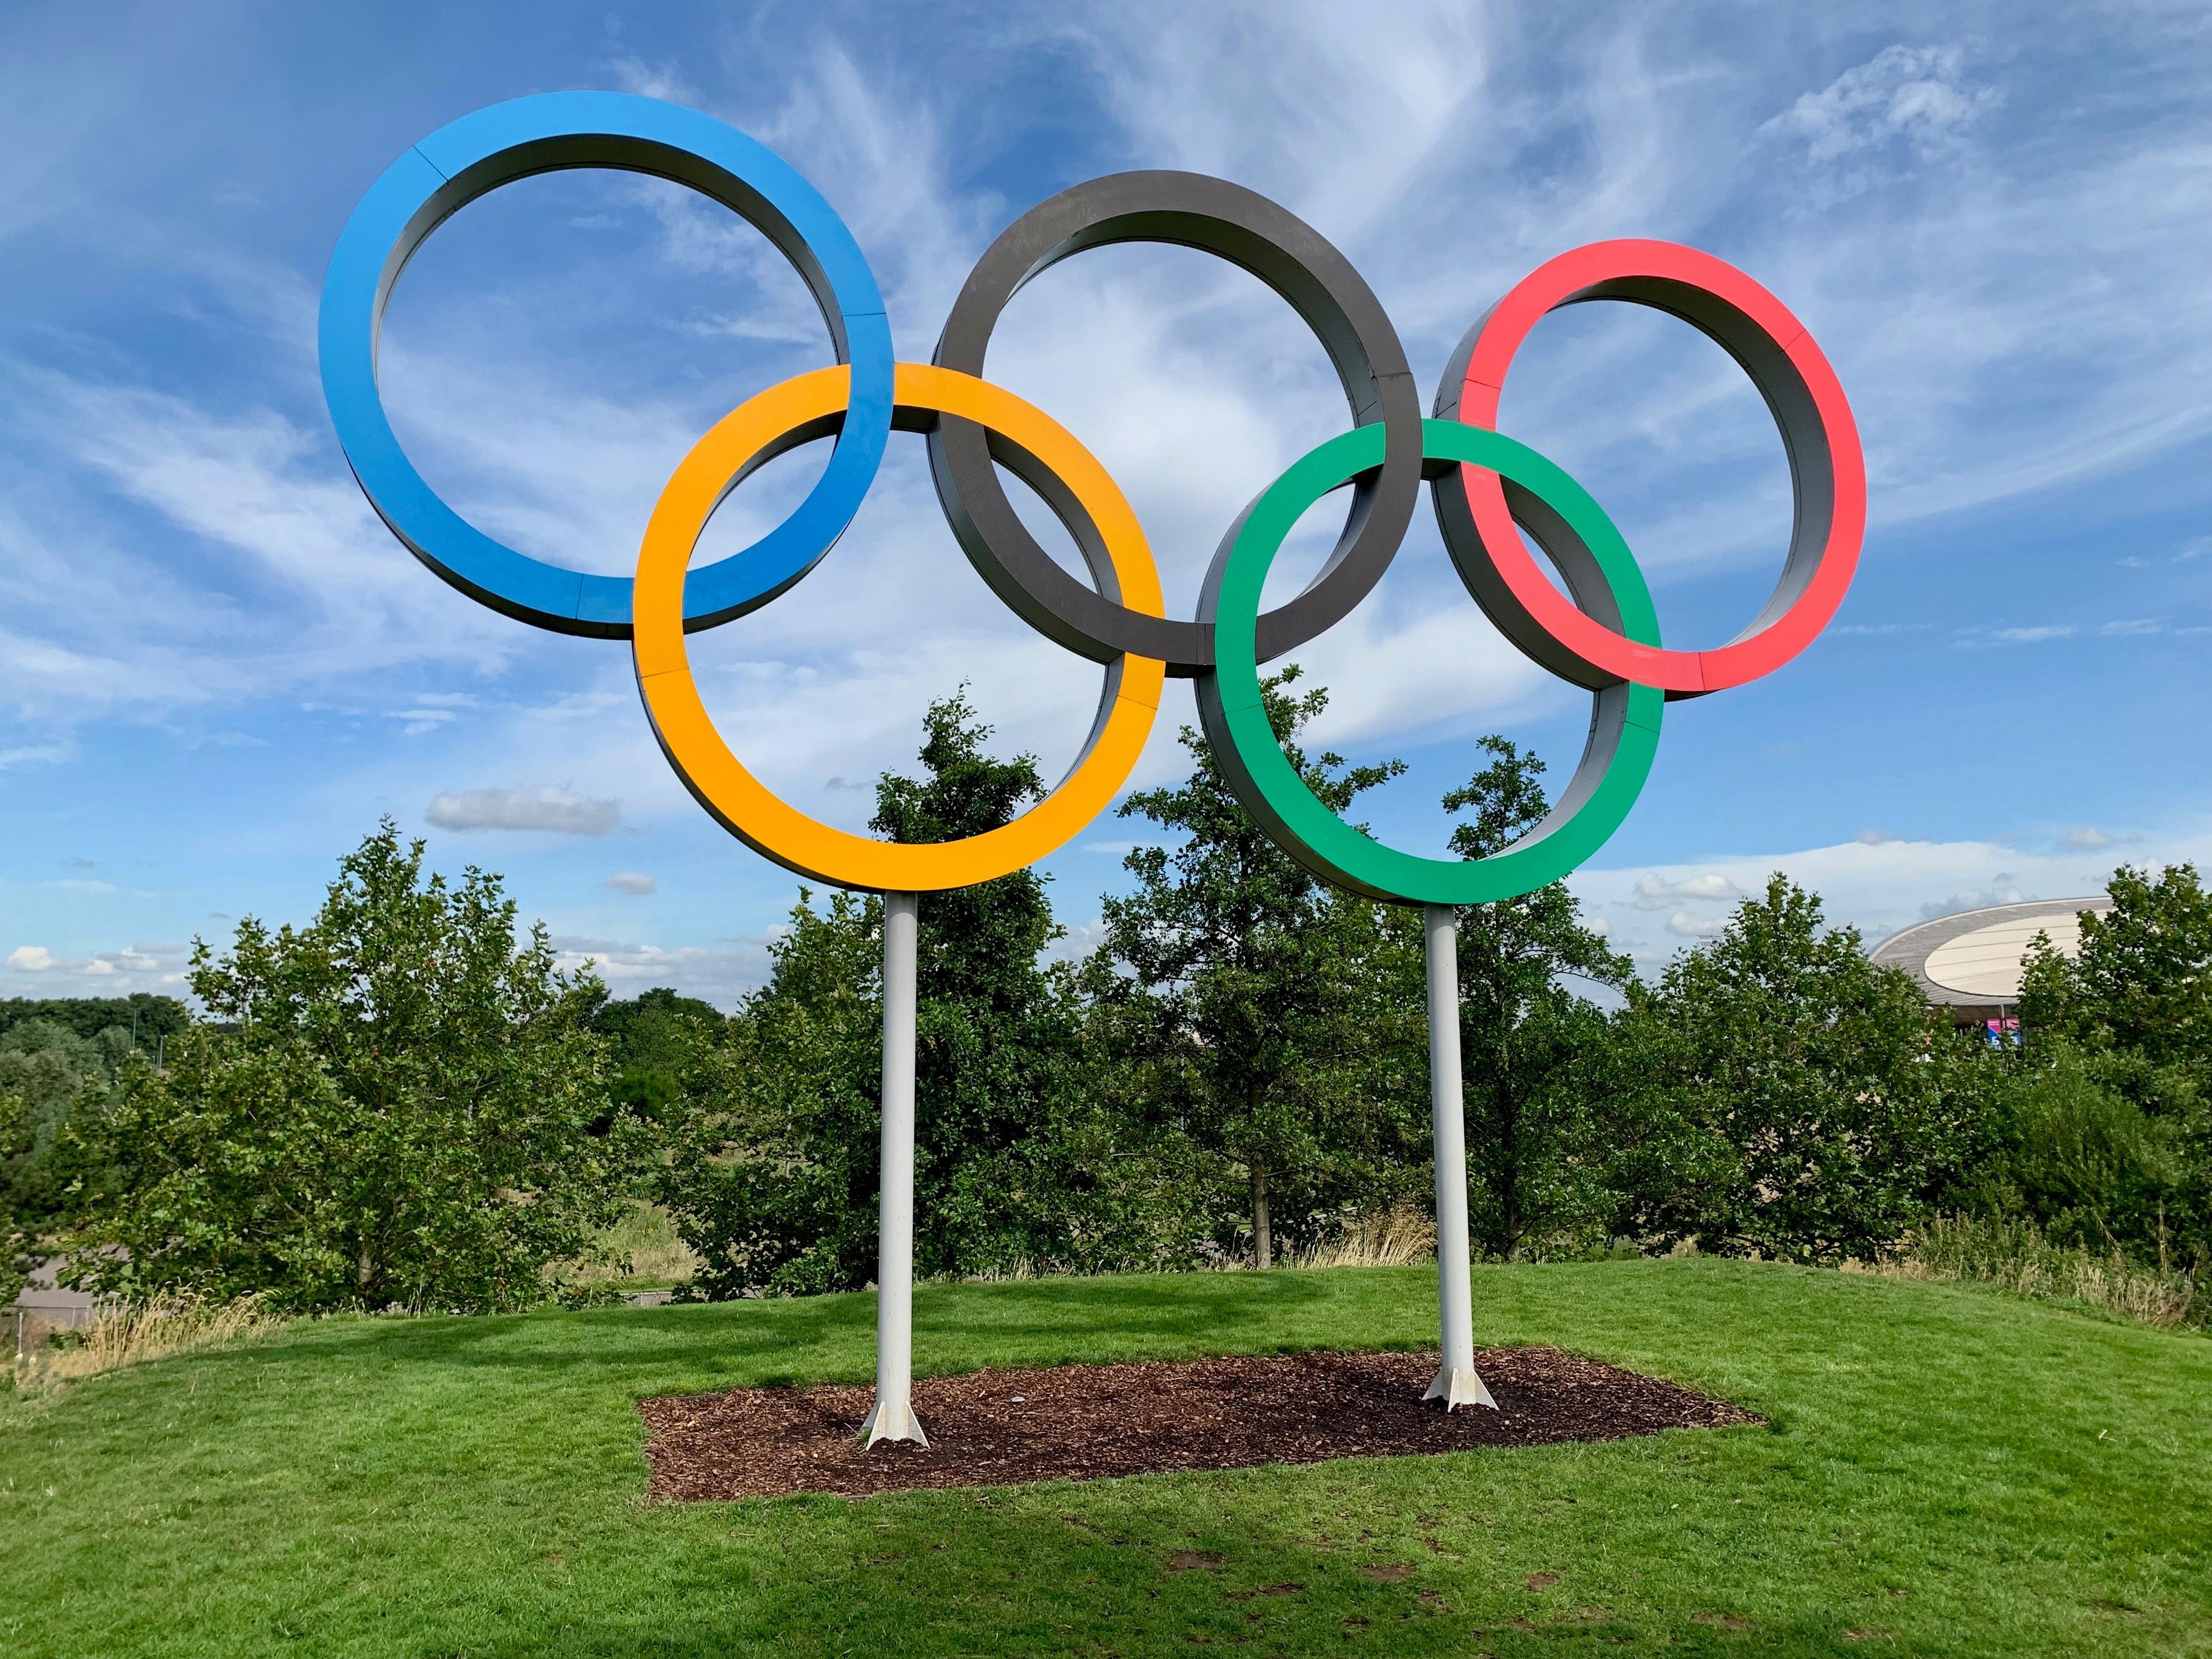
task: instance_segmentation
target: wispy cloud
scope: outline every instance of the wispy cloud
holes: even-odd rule
[[[1711,872],[1672,881],[1649,872],[1637,882],[1631,902],[1639,909],[1654,910],[1665,908],[1685,899],[1733,903],[1741,901],[1746,895],[1726,875]]]
[[[599,837],[611,834],[622,824],[622,803],[618,800],[593,799],[548,785],[538,787],[483,787],[435,795],[424,813],[428,822],[436,828],[458,831],[508,830]]]
[[[1759,129],[1760,136],[1802,143],[1806,160],[1822,173],[1821,199],[1829,204],[1909,170],[1910,164],[1957,152],[1970,129],[2002,100],[1998,88],[1967,79],[1963,49],[1955,46],[1887,46],[1865,63],[1846,70],[1819,92],[1806,93]]]
[[[1344,248],[1385,301],[1426,392],[1461,330],[1538,261],[1601,236],[1658,235],[1710,247],[1770,286],[1814,331],[1850,390],[1869,448],[1873,526],[1855,605],[1844,640],[1922,632],[1983,656],[1917,648],[1913,697],[1942,698],[1947,676],[2027,674],[2109,636],[2148,664],[2203,626],[2202,505],[2185,482],[2212,428],[2206,41],[2154,8],[1919,16],[1810,35],[1788,15],[1691,4],[1604,12],[1419,0],[1361,9],[1300,0],[1261,10],[1135,3],[1022,11],[763,11],[629,44],[547,45],[546,82],[621,83],[724,114],[790,156],[850,222],[883,280],[902,356],[924,359],[969,264],[1000,226],[1066,183],[1127,167],[1201,167],[1275,196]],[[646,736],[621,645],[539,638],[447,588],[398,546],[358,496],[319,406],[312,335],[326,233],[411,128],[354,100],[311,11],[259,19],[252,55],[191,15],[155,10],[102,56],[26,62],[0,226],[35,276],[0,350],[0,772],[9,789],[110,787],[136,724],[232,791],[246,739],[276,807],[327,819],[263,824],[272,842],[422,802],[452,778],[552,778],[616,829],[710,835]],[[400,284],[384,359],[394,420],[427,476],[483,528],[539,556],[621,573],[668,471],[709,422],[749,392],[829,357],[819,318],[766,239],[672,185],[571,176],[532,181],[441,230]],[[801,810],[859,828],[883,768],[910,768],[921,708],[967,680],[1005,751],[1032,750],[1054,775],[1088,730],[1098,674],[1012,620],[952,549],[915,439],[902,435],[859,522],[823,568],[769,611],[690,641],[707,700],[745,762]],[[1347,419],[1324,352],[1277,297],[1245,273],[1182,248],[1092,251],[1045,274],[1008,309],[989,367],[1097,453],[1139,510],[1177,610],[1188,613],[1223,526],[1280,470]],[[1768,414],[1735,364],[1676,323],[1622,306],[1582,306],[1543,324],[1514,368],[1505,423],[1587,483],[1629,536],[1674,641],[1718,641],[1753,610],[1788,538],[1788,471]],[[1424,520],[1370,604],[1297,657],[1336,696],[1317,738],[1371,752],[1570,715],[1585,699],[1531,668],[1480,620]],[[1992,835],[1972,859],[1881,836],[1792,861],[1881,902],[1850,914],[1910,918],[1929,897],[2052,884]],[[1644,842],[1599,918],[1640,951],[1679,944],[1666,923],[1728,902],[1681,884],[1756,890],[1764,861],[1656,866]],[[546,831],[501,845],[517,878],[574,896],[602,878],[540,802],[471,808],[456,791],[429,821]],[[2112,590],[2041,585],[1999,513],[2065,501],[2085,515],[2078,562]],[[715,516],[702,556],[732,550],[776,522],[807,485],[820,446],[750,478]],[[2159,516],[2130,529],[2078,505],[2082,481],[2166,471]],[[744,978],[715,946],[626,945],[625,971]],[[21,931],[59,963],[104,960],[87,922],[38,920]],[[1340,498],[1318,508],[1280,561],[1294,587],[1329,543]],[[210,890],[211,859],[166,933],[259,898]],[[2058,764],[2077,738],[2060,722],[2020,738],[2021,770]],[[1138,781],[1178,768],[1179,686]],[[1925,773],[1933,824],[1970,781],[1954,767]],[[1892,808],[1838,792],[1830,836]],[[1760,695],[1789,720],[1813,679],[1779,676]],[[217,183],[185,208],[164,182],[187,162]],[[788,890],[773,872],[740,902],[772,915]],[[2171,586],[2112,569],[2115,535]],[[2029,810],[2014,827],[2036,847],[2059,834]],[[2084,722],[2127,714],[2085,690]],[[464,75],[465,101],[514,89]],[[1861,717],[1905,720],[1875,691]],[[2151,823],[2134,799],[2096,809]]]

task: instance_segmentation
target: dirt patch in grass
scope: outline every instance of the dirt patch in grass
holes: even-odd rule
[[[1419,1397],[1437,1368],[1437,1353],[1324,1353],[996,1370],[916,1381],[913,1403],[933,1444],[861,1445],[858,1432],[873,1399],[869,1386],[760,1389],[642,1401],[654,1495],[673,1500],[720,1500],[806,1492],[864,1496],[892,1490],[955,1487],[1327,1461],[1340,1457],[1425,1455],[1477,1448],[1616,1439],[1678,1428],[1731,1426],[1760,1420],[1737,1407],[1676,1385],[1547,1347],[1486,1351],[1476,1361],[1499,1409],[1463,1408],[1448,1414]]]

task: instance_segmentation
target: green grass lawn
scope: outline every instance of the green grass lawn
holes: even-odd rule
[[[872,1297],[459,1320],[325,1322],[245,1349],[175,1358],[0,1408],[0,1654],[222,1656],[1187,1655],[1198,1647],[1270,1654],[2212,1654],[2212,1343],[1957,1287],[1692,1259],[1476,1270],[1479,1343],[1550,1342],[1722,1394],[1768,1416],[1771,1426],[1574,1446],[848,1501],[815,1498],[684,1507],[647,1503],[637,1396],[747,1383],[866,1379],[872,1372]],[[917,1301],[921,1369],[1431,1342],[1434,1287],[1425,1270],[1335,1270],[924,1287]],[[1170,1571],[1176,1551],[1218,1553],[1218,1570]],[[1378,1583],[1360,1570],[1400,1563],[1411,1576]]]

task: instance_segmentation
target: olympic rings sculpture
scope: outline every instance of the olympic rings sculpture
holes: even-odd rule
[[[975,884],[1024,867],[1070,840],[1121,790],[1146,744],[1169,676],[1194,678],[1208,743],[1238,796],[1284,850],[1322,878],[1389,902],[1471,905],[1534,890],[1578,866],[1620,826],[1650,771],[1666,701],[1741,685],[1796,657],[1832,618],[1853,575],[1865,523],[1864,463],[1849,402],[1813,337],[1770,292],[1722,260],[1672,243],[1618,240],[1576,249],[1540,266],[1467,331],[1425,420],[1402,345],[1372,291],[1337,249],[1278,204],[1225,180],[1169,171],[1121,173],[1078,185],[1024,214],[986,250],[957,298],[930,365],[895,362],[882,295],[855,240],[818,192],[774,153],[711,117],[642,96],[569,92],[524,98],[468,114],[414,145],[372,185],[341,234],[322,296],[319,339],[326,401],[356,480],[394,535],[444,580],[501,612],[551,631],[631,641],[641,698],[664,751],[696,798],[737,837],[793,872],[842,886],[908,893]],[[823,313],[839,364],[769,387],[721,418],[678,465],[646,526],[634,580],[567,571],[504,546],[454,514],[407,461],[382,408],[376,357],[385,304],[407,260],[444,219],[498,185],[538,172],[587,167],[645,172],[692,186],[759,228],[794,265]],[[1107,666],[1098,716],[1079,759],[1060,785],[1012,823],[983,835],[937,845],[883,843],[821,824],[775,796],[745,769],[708,717],[689,667],[684,635],[756,611],[812,570],[853,520],[896,428],[925,434],[939,501],[965,554],[999,597],[1048,638]],[[1104,467],[1048,416],[982,378],[992,328],[1016,291],[1051,264],[1092,247],[1128,241],[1168,242],[1206,251],[1259,276],[1313,328],[1342,382],[1353,425],[1292,465],[1232,526],[1214,555],[1196,620],[1167,618],[1152,548]],[[1258,669],[1342,620],[1375,586],[1397,552],[1425,479],[1449,554],[1476,604],[1524,655],[1594,695],[1591,731],[1578,767],[1549,817],[1506,849],[1476,860],[1425,859],[1383,847],[1322,806],[1284,757],[1265,714]],[[1665,648],[1644,578],[1615,526],[1583,489],[1553,464],[1493,429],[1505,372],[1532,326],[1552,309],[1618,298],[1675,314],[1716,341],[1746,370],[1774,415],[1792,468],[1794,524],[1782,574],[1767,604],[1735,641],[1705,652]],[[689,562],[714,507],[750,472],[795,446],[828,437],[836,444],[822,477],[786,520],[753,545],[696,570]],[[1314,501],[1349,487],[1346,528],[1319,574],[1291,601],[1262,611],[1264,581],[1285,535]],[[1021,525],[997,474],[1004,465],[1042,497],[1082,550],[1093,585],[1068,575]],[[1555,588],[1522,543],[1525,530],[1565,582]]]

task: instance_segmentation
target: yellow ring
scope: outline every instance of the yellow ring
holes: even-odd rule
[[[769,790],[732,755],[702,703],[684,647],[684,588],[689,562],[709,515],[735,483],[799,432],[819,429],[847,408],[851,371],[842,365],[793,378],[756,396],[719,421],[678,465],[656,505],[643,539],[634,587],[634,659],[645,707],[664,752],[695,796],[730,832],[765,856],[801,874],[842,887],[893,892],[941,890],[985,882],[1028,866],[1071,840],[1109,805],[1130,776],[1158,713],[1166,670],[1163,661],[1127,654],[1109,667],[1098,717],[1085,750],[1060,785],[1016,820],[980,836],[936,844],[894,844],[854,835],[810,818]],[[902,427],[922,410],[969,419],[1011,442],[1010,461],[1040,466],[1090,518],[1124,604],[1150,617],[1164,615],[1158,569],[1135,514],[1105,469],[1071,434],[1032,405],[989,382],[932,365],[897,364],[894,392]]]

